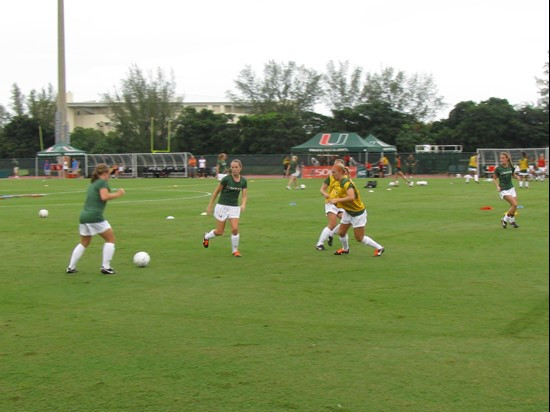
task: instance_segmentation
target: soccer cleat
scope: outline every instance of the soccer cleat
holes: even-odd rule
[[[502,219],[501,220],[501,224],[504,230],[505,229],[507,228],[507,223],[504,218]]]
[[[330,246],[334,245],[333,244],[333,236],[329,236],[327,244]]]
[[[206,232],[203,238],[203,242],[202,243],[204,248],[208,248],[209,246],[209,241],[210,240],[206,239],[206,234],[207,234]]]
[[[291,187],[290,186],[286,186],[287,191],[288,190],[291,190]]]
[[[517,223],[515,221],[511,221],[513,222],[510,222],[510,225],[515,228],[517,228],[515,229],[519,228],[519,224],[518,226]]]
[[[350,253],[350,249],[346,250],[342,248],[334,252],[335,255],[339,255],[348,254]]]
[[[320,244],[322,245],[316,245],[316,250],[322,251],[326,250],[325,249],[324,245]]]
[[[73,274],[77,272],[77,269],[76,268],[72,268],[68,267],[66,270],[66,273],[69,274]]]
[[[116,273],[114,269],[112,268],[108,268],[102,267],[100,271],[102,274],[109,275],[114,274]]]
[[[239,251],[236,251],[231,254],[235,257],[241,257],[241,255]]]
[[[385,249],[386,248],[382,247],[379,249],[375,249],[374,253],[374,257],[378,257],[382,255],[384,253]]]

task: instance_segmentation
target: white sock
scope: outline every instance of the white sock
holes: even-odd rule
[[[477,182],[479,181],[479,177],[476,173],[476,175],[474,175],[474,179],[476,183]]]
[[[239,242],[240,236],[240,234],[236,234],[238,235],[231,235],[232,252],[234,252],[238,251]]]
[[[465,177],[466,181],[466,183],[470,183],[469,182],[471,178],[471,176],[470,175],[466,175]]]
[[[519,183],[519,187],[523,187],[523,181],[520,181]]]
[[[364,236],[363,240],[360,242],[366,245],[370,246],[376,249],[381,249],[382,247],[381,245],[376,242],[371,238],[367,236]]]
[[[529,187],[529,183],[527,180],[525,183],[525,187]]]
[[[338,234],[340,226],[340,224],[339,224],[332,230],[331,235],[332,236],[336,236],[334,235]]]
[[[114,255],[115,249],[115,244],[113,243],[107,242],[104,244],[103,251],[103,259],[102,266],[107,269],[112,267],[111,266],[111,261]]]
[[[344,237],[340,236],[340,242],[341,240],[342,248],[345,250],[349,250],[349,241],[347,233]]]
[[[317,246],[323,245],[325,241],[327,241],[330,236],[332,235],[332,231],[327,227],[325,227],[322,231],[319,239],[317,243]]]
[[[212,230],[205,235],[205,239],[207,239],[208,240],[213,238],[216,237],[214,228],[213,230]]]
[[[86,249],[80,242],[74,249],[72,253],[69,265],[69,268],[74,269],[75,269],[78,262],[83,255]]]

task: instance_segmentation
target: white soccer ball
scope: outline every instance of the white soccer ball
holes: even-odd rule
[[[48,210],[44,209],[40,209],[42,210],[39,210],[38,214],[40,218],[47,218],[49,214]]]
[[[409,187],[413,187],[414,186],[414,182],[413,181],[409,181],[408,185]]]
[[[301,184],[300,187],[300,189],[306,189],[306,185],[305,184]]]
[[[142,251],[135,254],[133,260],[134,264],[139,267],[146,267],[150,262],[150,257],[148,253],[143,251]]]

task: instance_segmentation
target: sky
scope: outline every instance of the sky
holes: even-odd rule
[[[250,65],[259,75],[268,60],[284,63],[290,61],[324,73],[328,61],[349,61],[350,66],[362,67],[365,72],[378,73],[387,66],[411,74],[431,75],[447,105],[438,117],[443,118],[459,102],[469,100],[479,102],[495,97],[507,99],[512,105],[535,103],[539,97],[535,77],[542,77],[549,50],[549,0],[464,0],[460,1],[430,0],[279,0],[275,2],[253,0],[209,1],[158,0],[152,1],[119,0],[65,0],[66,87],[75,102],[100,100],[102,94],[119,90],[132,64],[147,72],[160,68],[166,73],[173,72],[177,91],[187,102],[206,101],[228,101],[226,91],[235,90],[234,83],[243,67]],[[57,0],[2,0],[0,8],[0,45],[3,56],[0,66],[0,104],[9,108],[12,84],[17,83],[24,94],[53,85],[57,91]]]

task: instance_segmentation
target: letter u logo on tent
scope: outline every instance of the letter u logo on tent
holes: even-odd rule
[[[347,141],[348,137],[348,134],[339,134],[336,142],[332,142],[330,141],[332,136],[332,134],[323,134],[320,139],[319,144],[325,146],[334,146],[345,145]]]

